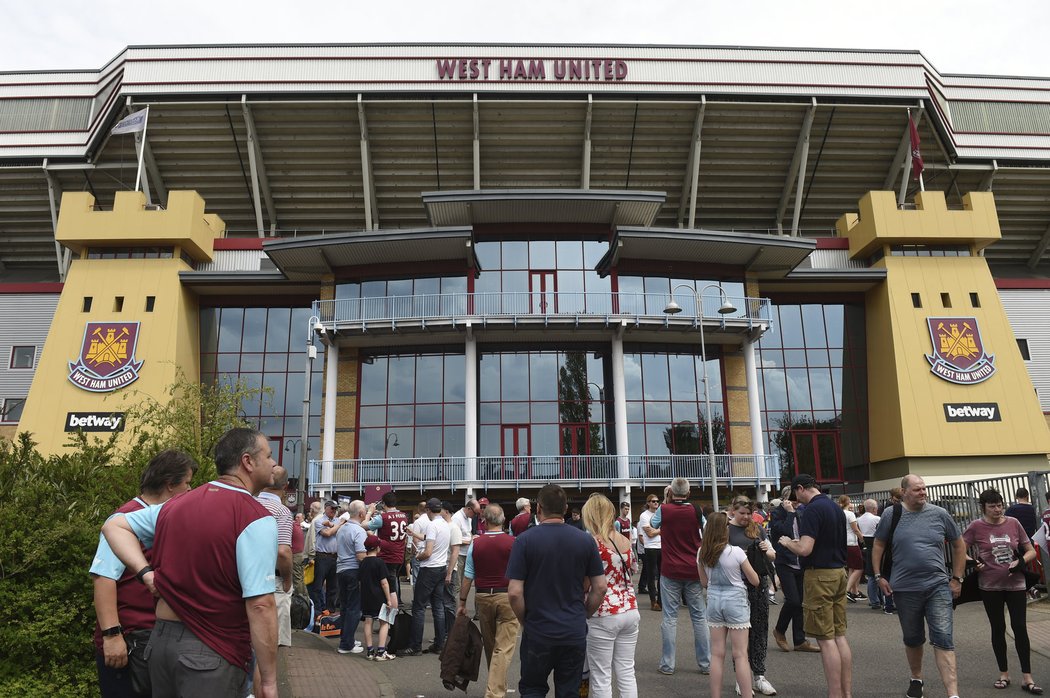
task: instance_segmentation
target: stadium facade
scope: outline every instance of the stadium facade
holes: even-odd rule
[[[316,492],[489,492],[505,500],[553,480],[578,491],[652,489],[681,474],[708,489],[764,491],[800,471],[852,489],[888,483],[911,471],[935,480],[1045,469],[1050,443],[1050,331],[1047,327],[1050,218],[1050,79],[941,74],[919,52],[707,47],[432,44],[129,47],[100,70],[0,74],[0,395],[5,435],[28,430],[47,452],[61,451],[70,431],[122,431],[126,406],[143,395],[162,396],[179,374],[208,383],[236,378],[267,391],[242,409],[271,439],[275,455]]]

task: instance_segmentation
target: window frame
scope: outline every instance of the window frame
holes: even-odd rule
[[[9,369],[14,370],[34,370],[36,363],[36,353],[37,347],[34,345],[19,345],[15,346],[12,346],[9,359]],[[15,365],[16,352],[20,349],[31,349],[30,364],[27,366],[19,366]]]

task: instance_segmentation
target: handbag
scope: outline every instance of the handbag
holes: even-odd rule
[[[152,628],[129,631],[125,636],[125,640],[128,650],[128,658],[127,671],[129,672],[133,694],[149,698],[152,693],[149,671],[147,649],[150,637],[152,633]]]
[[[310,560],[304,567],[303,572],[303,581],[305,585],[309,585],[314,582],[315,570],[315,564],[314,560]]]

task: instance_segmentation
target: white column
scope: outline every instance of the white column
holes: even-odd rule
[[[468,483],[467,492],[468,497],[474,497],[474,482],[477,478],[478,417],[477,413],[478,397],[478,368],[477,341],[468,322],[465,346],[465,378],[464,382],[465,392],[464,435],[465,479]]]
[[[616,453],[618,457],[618,479],[627,480],[630,476],[629,459],[629,448],[627,426],[627,413],[625,391],[623,337],[624,324],[620,326],[613,337],[611,344],[611,359],[615,439]]]
[[[324,483],[331,483],[333,476],[333,466],[335,442],[335,422],[337,395],[339,351],[334,342],[326,348],[325,377],[325,398],[322,437],[322,467],[321,478]]]
[[[756,340],[746,340],[742,343],[745,362],[745,374],[749,411],[749,418],[751,433],[751,443],[756,469],[764,467],[764,450],[765,438],[762,430],[755,349]],[[768,486],[760,486],[757,493],[759,501],[768,501]]]

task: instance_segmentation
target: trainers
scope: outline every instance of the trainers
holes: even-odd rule
[[[675,670],[667,667],[661,666],[658,669],[661,674],[668,675],[673,675]]]
[[[735,689],[736,695],[741,695],[741,690],[738,682],[736,683],[735,684]]]
[[[355,649],[350,649],[341,647],[337,647],[337,652],[340,654],[349,654],[355,651],[353,650]]]
[[[847,600],[852,603],[856,603],[858,599],[857,595],[847,591],[846,596]]]
[[[778,605],[779,603],[777,599],[774,595],[770,595],[769,598],[769,604],[772,605]]]
[[[754,676],[753,683],[753,689],[754,691],[763,695],[772,696],[777,695],[777,691],[767,679],[762,675]]]
[[[434,643],[429,646],[425,649],[423,651],[424,654],[439,654],[442,652],[443,646]]]
[[[896,613],[896,612],[895,608],[884,608],[883,610],[884,614],[888,615],[892,615]]]
[[[923,681],[918,679],[911,679],[906,695],[907,698],[923,698]]]
[[[419,656],[423,653],[420,649],[412,648],[407,648],[400,651],[400,656],[404,657],[409,656]]]
[[[373,657],[374,660],[378,662],[387,661],[395,659],[395,656],[384,651],[380,653],[376,653]]]

